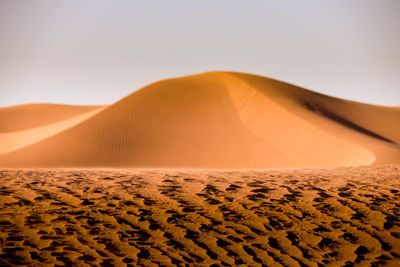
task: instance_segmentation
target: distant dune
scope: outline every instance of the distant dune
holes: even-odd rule
[[[47,104],[26,104],[24,105],[18,105],[4,108],[0,108],[0,133],[8,132],[12,132],[30,129],[48,125],[48,124],[60,122],[60,121],[72,118],[81,114],[95,110],[103,106],[75,106],[69,105]]]
[[[357,166],[362,165],[395,163],[400,161],[400,109],[396,107],[387,107],[364,104],[326,96],[276,80],[248,74],[227,72],[210,72],[157,82],[135,92],[112,105],[100,107],[78,107],[55,105],[26,105],[0,109],[0,167],[145,167],[168,168],[276,168]]]

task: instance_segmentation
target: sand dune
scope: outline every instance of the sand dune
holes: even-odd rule
[[[78,124],[72,124],[56,134],[45,134],[49,126],[41,128],[40,138],[33,142],[21,142],[0,156],[0,166],[7,167],[124,167],[191,168],[263,168],[356,166],[377,163],[391,163],[400,161],[400,109],[363,104],[325,96],[282,82],[254,75],[228,72],[209,72],[201,74],[161,81],[150,85],[128,96]],[[10,147],[8,139],[3,139],[1,147]]]
[[[2,108],[0,108],[0,133],[20,131],[39,127],[54,123],[74,117],[90,111],[95,110],[103,106],[74,106],[70,105],[48,104],[26,104],[24,105],[20,105]]]
[[[36,143],[49,137],[55,135],[80,123],[100,112],[105,107],[100,107],[98,108],[73,117],[43,126],[20,131],[12,132],[0,133],[0,155],[5,154]]]

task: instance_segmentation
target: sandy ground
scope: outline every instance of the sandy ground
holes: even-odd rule
[[[0,171],[0,265],[41,265],[144,266],[236,266],[400,266],[400,165],[377,166],[324,169],[238,171],[185,170],[166,170],[148,169],[138,170],[4,169]]]

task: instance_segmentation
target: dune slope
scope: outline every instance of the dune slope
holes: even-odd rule
[[[361,104],[325,96],[288,84],[263,77],[239,73],[223,72],[212,72],[161,81],[150,85],[128,96],[87,119],[57,134],[0,156],[0,166],[11,167],[133,167],[216,168],[325,167],[366,165],[374,163],[390,163],[400,161],[400,136],[400,109]]]
[[[29,145],[34,144],[49,137],[57,134],[71,127],[84,121],[98,113],[105,108],[103,106],[98,108],[90,111],[85,112],[82,114],[74,116],[71,118],[66,119],[53,123],[47,124],[47,125],[19,131],[11,132],[0,133],[0,155],[8,153],[19,149]]]
[[[25,104],[2,108],[0,108],[0,133],[20,131],[39,127],[65,120],[97,109],[103,106],[76,106],[70,105],[48,104]]]

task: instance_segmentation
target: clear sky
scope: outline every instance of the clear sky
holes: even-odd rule
[[[241,0],[203,0],[199,1],[179,0],[142,0],[0,0],[0,106],[37,102],[76,104],[105,104],[114,102],[147,84],[161,79],[213,70],[227,70],[253,73],[278,79],[329,95],[370,103],[400,106],[400,0]]]

